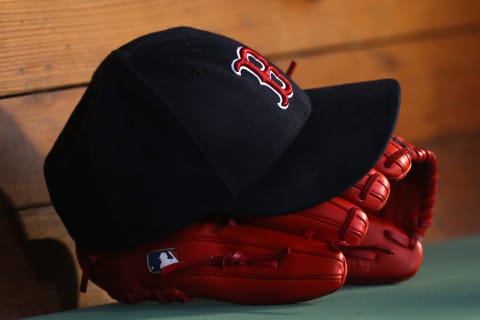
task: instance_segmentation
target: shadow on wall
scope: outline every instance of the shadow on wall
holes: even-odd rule
[[[29,240],[26,234],[18,211],[12,200],[12,194],[22,182],[13,180],[12,174],[21,170],[27,170],[27,174],[32,173],[34,177],[43,171],[38,168],[22,168],[26,166],[42,166],[43,160],[26,138],[9,114],[0,109],[0,262],[0,319],[14,319],[63,310],[71,309],[77,307],[78,300],[77,279],[74,260],[66,246],[57,240],[51,239],[41,239]]]

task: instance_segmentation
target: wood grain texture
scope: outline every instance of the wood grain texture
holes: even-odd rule
[[[402,43],[363,48],[341,53],[305,55],[292,56],[298,63],[293,78],[303,87],[307,88],[381,78],[396,78],[402,86],[402,98],[400,114],[396,132],[411,140],[421,140],[454,134],[477,132],[480,128],[480,94],[478,88],[480,81],[480,32],[467,35],[448,37],[438,39],[413,41]],[[289,60],[277,61],[283,69],[288,66]]]
[[[380,0],[358,1],[283,1],[227,0],[169,1],[165,0],[129,1],[92,0],[80,1],[59,0],[54,2],[47,0],[28,1],[0,0],[0,96],[29,92],[62,86],[88,82],[93,70],[109,51],[139,35],[178,25],[189,25],[231,36],[246,43],[266,55],[280,55],[320,48],[336,48],[341,51],[362,46],[362,42],[377,39],[391,41],[410,34],[441,33],[450,30],[466,30],[480,27],[480,2],[475,0],[435,0],[418,1],[414,0],[394,1]]]
[[[21,208],[43,205],[49,203],[49,198],[43,175],[43,162],[46,155],[55,140],[84,89],[78,89],[42,94],[38,94],[9,99],[0,100],[0,187],[14,207]]]
[[[470,35],[360,49],[342,53],[306,56],[293,56],[299,64],[293,76],[302,86],[311,87],[386,77],[393,77],[399,80],[403,88],[402,107],[396,132],[411,140],[416,141],[427,140],[442,136],[480,132],[480,92],[477,88],[480,78],[480,33]],[[0,100],[0,186],[17,208],[26,208],[48,203],[49,199],[44,181],[42,167],[44,158],[64,125],[69,115],[80,98],[85,88],[77,88],[48,93],[36,94]],[[289,59],[276,59],[279,65],[286,68]]]
[[[92,73],[98,64],[112,49],[142,34],[178,25],[188,25],[225,34],[246,43],[269,57],[284,70],[293,58],[299,63],[293,78],[303,87],[312,87],[387,77],[397,78],[403,86],[403,98],[397,133],[434,151],[438,155],[440,180],[434,221],[424,241],[429,243],[462,235],[480,232],[480,217],[477,213],[480,175],[480,89],[480,1],[474,0],[370,0],[360,1],[338,0],[273,0],[269,1],[207,0],[185,1],[153,0],[89,0],[81,1],[59,0],[38,0],[32,1],[0,0],[0,319],[14,319],[68,309],[113,302],[106,293],[91,283],[87,294],[78,294],[80,271],[74,257],[74,244],[50,203],[42,171],[43,161],[71,112],[83,93]]]

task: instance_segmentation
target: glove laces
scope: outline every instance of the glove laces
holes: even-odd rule
[[[282,258],[291,253],[291,248],[285,248],[276,253],[264,255],[248,256],[240,251],[233,251],[220,256],[212,256],[206,259],[201,259],[189,261],[185,261],[167,266],[162,269],[162,274],[167,275],[168,273],[184,269],[208,266],[215,266],[223,269],[230,266],[241,265],[250,265],[277,269]]]
[[[351,258],[357,258],[369,260],[373,261],[377,259],[376,258],[378,253],[391,254],[396,254],[390,249],[372,245],[356,245],[358,246],[349,245],[347,242],[339,240],[335,240],[328,243],[331,250],[344,253],[347,256]]]

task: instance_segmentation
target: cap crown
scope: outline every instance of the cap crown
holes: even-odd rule
[[[176,119],[193,138],[202,152],[231,191],[237,193],[266,170],[288,147],[308,117],[310,110],[309,97],[285,74],[255,51],[234,40],[212,33],[184,27],[180,27],[142,37],[122,47],[113,54],[122,56],[123,61],[143,84],[150,88],[161,104],[168,107]]]
[[[237,41],[215,34],[190,28],[180,27],[140,37],[112,52],[97,69],[87,89],[45,161],[45,176],[53,204],[70,233],[80,247],[100,250],[126,247],[162,237],[218,209],[219,203],[231,199],[259,177],[280,157],[294,139],[308,117],[311,109],[307,95],[281,71],[257,53]]]

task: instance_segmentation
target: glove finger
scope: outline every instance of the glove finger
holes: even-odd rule
[[[410,237],[392,223],[383,219],[376,217],[370,217],[370,226],[365,239],[361,246],[344,248],[343,251],[347,260],[348,270],[347,283],[352,284],[381,284],[392,283],[408,279],[414,275],[419,269],[423,259],[423,252],[421,243],[416,238]]]
[[[377,211],[383,208],[387,202],[390,192],[390,184],[387,178],[380,172],[375,169],[370,169],[368,173],[359,181],[348,189],[342,194],[343,197],[354,203],[366,211]]]
[[[403,179],[407,175],[410,170],[412,166],[412,155],[409,151],[409,149],[406,144],[404,144],[402,139],[398,139],[398,137],[394,136],[392,138],[374,167],[376,170],[380,172],[384,175],[389,179],[397,181]]]
[[[241,218],[241,221],[254,225],[304,236],[311,239],[328,242],[334,240],[346,241],[348,243],[354,245],[360,243],[363,239],[368,228],[368,219],[366,214],[363,210],[353,203],[341,197],[336,197],[332,199],[305,210],[283,215],[268,217],[251,217]]]
[[[249,304],[267,304],[292,303],[313,299],[336,291],[343,285],[346,278],[346,262],[342,253],[323,242],[313,241],[294,235],[242,224],[232,224],[220,225],[214,222],[203,222],[190,225],[170,237],[131,249],[118,252],[95,254],[77,250],[81,266],[92,281],[104,289],[114,298],[120,301],[135,303],[147,300],[158,300],[162,302],[184,301],[197,297]]]
[[[406,149],[407,149],[412,159],[412,165],[419,163],[426,163],[434,168],[430,169],[435,172],[436,166],[436,155],[430,150],[426,148],[418,147],[407,141],[403,138],[399,136],[395,136],[391,139],[394,139],[396,143],[402,145]]]
[[[412,276],[418,271],[423,259],[423,253],[420,241],[426,230],[432,221],[434,196],[436,188],[436,165],[435,156],[431,151],[416,147],[400,137],[393,136],[382,157],[378,162],[375,168],[386,175],[390,180],[390,194],[384,208],[375,212],[369,211],[369,228],[364,241],[359,246],[343,248],[347,258],[349,274],[347,280],[348,284],[372,284],[391,283],[404,280]]]

